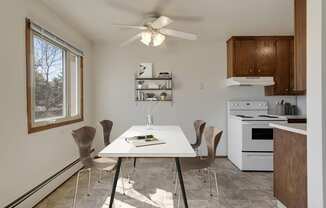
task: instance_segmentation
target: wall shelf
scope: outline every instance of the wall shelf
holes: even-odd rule
[[[173,102],[173,78],[171,73],[171,77],[160,77],[146,78],[142,78],[135,76],[135,101],[138,102]],[[153,96],[158,99],[156,100],[145,100]],[[165,99],[161,99],[162,92],[163,93],[167,94],[166,95]]]

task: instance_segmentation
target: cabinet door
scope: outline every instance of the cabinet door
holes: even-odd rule
[[[274,88],[275,94],[282,95],[288,95],[290,90],[290,74],[291,70],[290,69],[292,66],[292,58],[291,51],[292,53],[291,46],[291,40],[285,39],[281,39],[276,41],[276,55],[277,53],[276,60],[276,70],[274,76],[275,83]]]
[[[256,56],[256,60],[255,73],[259,76],[273,76],[276,68],[276,40],[270,39],[258,39],[257,42]]]
[[[234,50],[235,48],[234,55],[235,59],[234,70],[234,75],[237,76],[255,76],[255,72],[254,70],[255,66],[256,52],[256,41],[252,39],[253,40],[249,39],[250,40],[235,40],[234,45],[235,43]]]

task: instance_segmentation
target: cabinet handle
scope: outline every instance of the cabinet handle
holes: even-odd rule
[[[260,68],[259,70],[258,68],[258,72],[261,72]]]

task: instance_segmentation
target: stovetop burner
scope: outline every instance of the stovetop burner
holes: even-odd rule
[[[252,116],[240,115],[236,115],[237,117],[244,118],[254,118]]]

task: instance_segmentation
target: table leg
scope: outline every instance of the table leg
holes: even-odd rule
[[[110,200],[109,208],[112,208],[114,200],[116,189],[117,184],[119,177],[120,170],[122,158],[120,157],[119,156],[117,163],[115,175],[113,183],[111,195]]]
[[[133,163],[134,170],[136,167],[136,160],[137,158],[135,156]]]
[[[181,190],[184,202],[184,204],[185,208],[188,208],[188,206],[186,194],[184,186],[183,178],[181,169],[180,162],[179,158],[175,158],[176,165],[179,179],[180,185]]]

